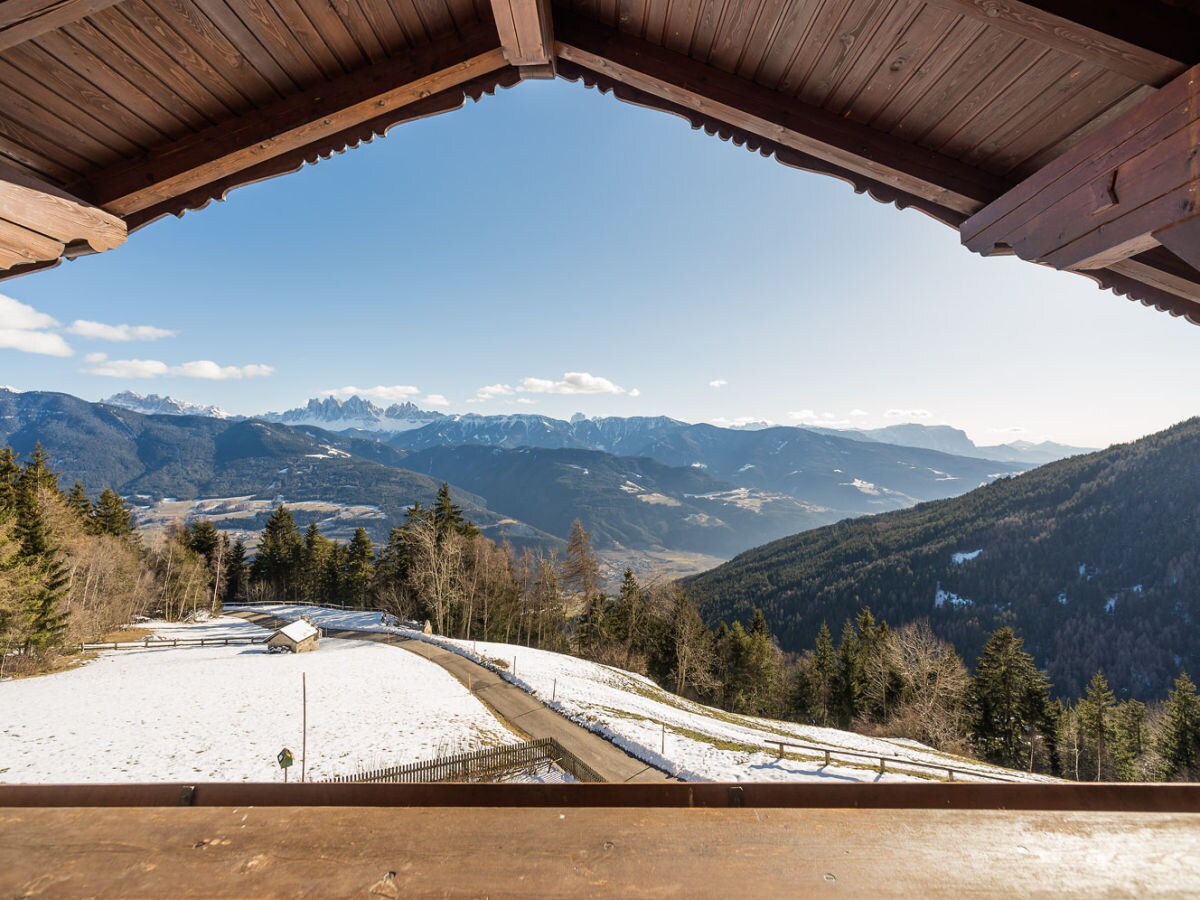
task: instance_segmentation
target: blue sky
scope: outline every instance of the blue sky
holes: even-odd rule
[[[148,226],[115,251],[0,284],[11,301],[0,307],[0,385],[65,391],[93,400],[124,389],[162,393],[246,413],[287,408],[324,393],[369,387],[375,399],[410,399],[454,412],[616,415],[666,414],[693,421],[762,420],[875,426],[908,420],[959,425],[979,443],[1048,438],[1094,446],[1139,436],[1193,415],[1200,376],[1200,329],[1096,289],[1088,280],[1008,259],[982,259],[960,248],[956,232],[920,215],[877,204],[839,181],[796,171],[691,129],[683,120],[630,106],[566,81],[526,83],[450,114],[395,128],[388,137],[297,173],[233,192],[227,202]],[[88,325],[147,326],[150,332]]]

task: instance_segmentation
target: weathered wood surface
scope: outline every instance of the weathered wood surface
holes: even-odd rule
[[[506,58],[513,66],[553,66],[555,58],[551,0],[490,0],[496,27]]]
[[[1200,64],[1092,134],[962,224],[960,229],[965,246],[984,255],[1009,248],[1023,259],[1045,263],[1061,269],[1094,269],[1106,267],[1160,244],[1156,234],[1172,229],[1164,243],[1184,258],[1197,259],[1188,228],[1171,229],[1200,213]]]
[[[127,232],[122,220],[71,195],[59,188],[0,161],[0,267],[10,267],[14,265],[58,258],[69,244],[85,243],[97,251],[112,249],[125,241]]]
[[[1185,63],[1038,8],[1037,4],[1011,0],[927,0],[930,4],[977,20],[1127,76],[1147,85],[1160,86],[1183,72],[1188,67]]]
[[[9,896],[333,897],[470,896],[508,897],[617,896],[621,897],[870,895],[877,896],[1054,895],[1196,896],[1200,891],[1200,816],[1193,814],[1086,813],[941,810],[765,809],[487,809],[228,807],[167,809],[0,809],[0,891]]]

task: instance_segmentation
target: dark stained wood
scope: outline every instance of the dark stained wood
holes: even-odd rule
[[[1181,61],[1189,66],[1200,62],[1200,46],[1195,37],[1200,30],[1200,5],[1193,0],[1139,0],[1133,8],[1127,0],[1025,0],[1027,5],[1104,34],[1115,36],[1132,45],[1150,50],[1167,58]]]
[[[1136,107],[1100,129],[990,205],[960,228],[965,245],[976,252],[989,253],[1000,247],[1010,248],[1020,257],[1061,268],[1088,269],[1101,268],[1156,246],[1159,234],[1167,234],[1171,245],[1185,244],[1196,232],[1184,222],[1200,212],[1200,66],[1196,66]],[[1177,254],[1191,263],[1195,255]]]
[[[121,0],[5,0],[0,6],[0,51],[13,47],[115,5]]]
[[[1160,86],[1185,71],[1187,64],[1038,9],[1036,5],[1013,0],[925,0],[930,3],[1042,44],[1108,70],[1120,73],[1143,84]]]
[[[1153,233],[1153,237],[1162,245],[1194,268],[1200,271],[1200,213],[1190,218]],[[1197,205],[1194,200],[1191,208],[1196,209]],[[1200,189],[1200,181],[1198,181],[1195,188]]]
[[[498,34],[507,60],[513,66],[551,66],[549,77],[553,77],[553,64],[555,60],[552,15],[550,0],[492,0],[492,9]]]
[[[427,96],[506,66],[492,29],[481,29],[467,39],[452,41],[355,72],[309,93],[301,93],[156,150],[147,158],[113,169],[77,187],[78,193],[123,216],[160,202],[176,194],[204,184]]]
[[[770,91],[687,58],[559,12],[556,29],[561,57],[655,96],[698,111],[796,149],[963,212],[973,213],[1003,191],[1005,185],[983,172],[805,104],[785,101]]]
[[[121,219],[91,205],[55,186],[39,180],[6,164],[0,163],[0,218],[62,244],[85,241],[96,251],[111,249],[125,242],[127,233],[125,224]],[[56,258],[57,252],[50,256],[38,256],[38,242],[32,241],[25,245],[35,259]]]

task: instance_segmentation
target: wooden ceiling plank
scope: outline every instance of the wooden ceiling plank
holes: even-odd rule
[[[302,90],[326,80],[326,75],[321,66],[308,51],[308,42],[301,39],[267,0],[237,0],[238,19],[288,74],[291,80]]]
[[[248,105],[260,105],[280,97],[275,88],[239,51],[218,27],[193,4],[177,0],[156,3],[152,8],[146,0],[131,0],[120,9],[164,47],[165,51],[172,54],[217,91],[222,84],[227,84],[239,97],[235,100],[231,95],[228,102],[240,112]]]
[[[880,20],[875,39],[870,42],[850,65],[845,67],[827,96],[821,104],[830,111],[842,113],[854,98],[858,97],[874,75],[897,48],[923,5],[915,0],[902,0],[891,5],[884,17]]]
[[[0,163],[0,218],[14,223],[65,244],[81,241],[85,241],[96,251],[108,250],[125,242],[127,234],[125,223],[119,218],[80,199],[53,185],[35,178],[5,163]]]
[[[858,0],[847,6],[846,14],[824,51],[817,60],[797,96],[806,102],[819,106],[825,106],[832,93],[874,42],[873,37],[884,22],[890,20],[889,13],[906,4],[880,0]]]
[[[155,150],[145,160],[138,160],[98,175],[76,188],[77,193],[123,216],[314,141],[428,96],[504,68],[507,64],[495,41],[494,31],[488,26],[466,38],[453,40],[360,70],[310,92],[303,92]]]
[[[815,107],[802,104],[757,85],[643,41],[592,24],[560,11],[557,26],[559,56],[576,64],[651,95],[695,111],[780,144],[827,161],[961,213],[973,213],[1004,191],[1005,183],[975,169]]]
[[[844,18],[853,7],[853,3],[840,0],[825,0],[812,22],[804,39],[798,46],[791,64],[785,72],[777,89],[784,94],[798,95],[807,83],[812,72],[828,46],[832,42]]]
[[[357,0],[334,0],[331,4],[344,21],[357,42],[372,63],[378,62],[388,56],[388,50],[375,32]]]
[[[16,46],[115,5],[122,0],[9,0],[0,4],[0,51]]]
[[[231,45],[238,56],[250,64],[251,68],[267,80],[280,97],[287,96],[295,92],[300,87],[289,73],[272,54],[269,50],[224,0],[191,0]]]
[[[496,27],[506,59],[514,66],[553,66],[555,58],[552,14],[550,0],[491,0]]]
[[[229,114],[218,99],[208,92],[175,60],[166,54],[142,32],[136,28],[115,9],[72,25],[72,35],[90,53],[107,58],[161,106],[169,107],[182,122],[194,130],[219,120],[222,112]]]
[[[1185,71],[1187,64],[1045,11],[1032,4],[1013,0],[925,0],[929,3],[1034,41],[1105,69],[1122,74],[1142,84],[1160,86]],[[1127,15],[1138,15],[1134,10]]]
[[[359,46],[343,20],[336,12],[327,0],[291,0],[308,19],[317,33],[324,41],[330,50],[337,58],[344,72],[351,72],[370,60]]]

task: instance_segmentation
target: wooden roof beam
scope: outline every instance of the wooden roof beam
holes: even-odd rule
[[[962,224],[960,231],[965,246],[984,255],[1011,249],[1019,257],[1061,269],[1086,270],[1105,268],[1162,245],[1193,267],[1200,267],[1200,83],[1199,64],[1127,112],[1102,127]]]
[[[930,4],[1001,29],[1111,71],[1120,73],[1142,84],[1159,87],[1188,69],[1188,63],[1164,55],[1088,26],[1086,14],[1076,9],[1071,19],[1063,18],[1042,7],[1054,7],[1055,3],[1022,2],[1018,0],[925,0]],[[1136,11],[1126,8],[1123,12],[1124,21],[1141,13],[1140,2]],[[1092,5],[1098,0],[1086,0]]]
[[[1005,191],[1009,183],[984,171],[771,90],[678,53],[585,20],[560,8],[556,12],[556,46],[559,57],[621,84],[821,160],[957,212],[971,215]]]
[[[58,259],[71,247],[87,246],[96,251],[112,249],[126,241],[127,229],[123,220],[13,166],[0,162],[0,268]]]
[[[145,158],[116,166],[72,187],[78,194],[118,215],[127,216],[316,142],[509,66],[492,28],[488,26],[396,58],[390,58],[310,90],[273,103],[151,151]]]
[[[0,51],[13,47],[113,6],[122,0],[7,0],[0,3]]]
[[[496,27],[501,41],[505,57],[511,65],[521,67],[524,77],[543,78],[553,78],[555,74],[555,57],[551,0],[491,0]]]

